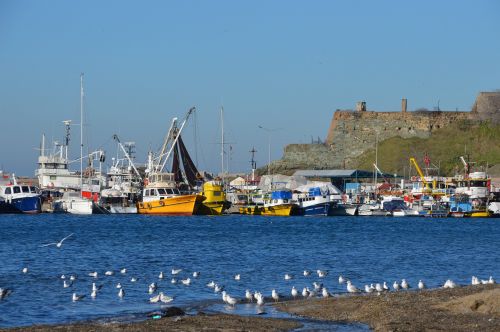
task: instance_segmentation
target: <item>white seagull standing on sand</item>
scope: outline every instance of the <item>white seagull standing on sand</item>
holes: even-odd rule
[[[58,248],[60,248],[65,240],[73,235],[75,233],[71,233],[71,234],[62,239],[61,241],[52,243],[45,244],[40,246],[40,247],[44,247],[54,245]]]
[[[400,286],[398,282],[396,280],[393,284],[393,288],[395,291],[399,291],[400,290]]]
[[[364,287],[366,293],[370,293],[369,294],[373,292],[373,290],[370,286],[366,284]]]
[[[302,295],[304,298],[308,297],[309,293],[309,291],[307,287],[304,287],[302,291]]]
[[[296,290],[295,286],[293,286],[291,292],[292,297],[295,299],[297,297],[298,293],[297,288]]]
[[[492,276],[490,276],[488,282],[488,284],[495,284],[495,281]]]
[[[418,289],[422,290],[426,288],[426,286],[422,280],[419,280],[418,287]]]
[[[406,280],[407,279],[402,279],[401,284],[401,288],[406,289],[404,290],[409,290],[407,289],[411,288],[409,284]]]
[[[347,283],[347,291],[350,293],[359,293],[360,291],[357,287],[352,284],[350,280],[348,280]]]
[[[386,282],[384,280],[383,285],[383,287],[384,291],[388,292],[390,290],[389,287],[388,287]]]
[[[330,295],[326,287],[325,286],[322,290],[322,296],[325,298],[329,297]]]

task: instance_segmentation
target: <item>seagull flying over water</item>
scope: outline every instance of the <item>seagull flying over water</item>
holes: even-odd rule
[[[42,245],[39,247],[45,247],[49,246],[54,245],[58,248],[60,248],[65,240],[75,234],[73,233],[71,233],[71,234],[67,236],[58,242],[55,242]]]

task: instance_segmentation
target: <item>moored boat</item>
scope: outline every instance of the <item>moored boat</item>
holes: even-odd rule
[[[40,193],[37,187],[30,185],[19,185],[14,175],[12,175],[10,179],[8,175],[4,177],[4,173],[0,171],[0,176],[2,180],[0,186],[0,213],[41,213],[41,200]]]
[[[203,189],[200,195],[205,197],[205,198],[197,210],[196,214],[203,215],[220,215],[229,207],[230,203],[226,201],[226,196],[223,187],[222,183],[219,181],[206,181],[202,187]]]

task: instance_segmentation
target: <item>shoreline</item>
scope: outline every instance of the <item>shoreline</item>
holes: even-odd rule
[[[366,324],[375,331],[451,330],[456,331],[500,331],[500,284],[487,285],[463,286],[451,289],[434,289],[392,292],[379,295],[373,294],[349,295],[319,299],[290,301],[278,304],[278,309],[297,316],[330,321]]]
[[[225,331],[289,331],[302,327],[300,318],[325,322],[350,324],[355,323],[365,324],[375,331],[443,330],[466,331],[474,330],[489,331],[498,331],[500,327],[500,284],[488,285],[464,286],[451,289],[435,289],[393,292],[382,294],[343,295],[326,298],[287,300],[273,305],[279,310],[297,317],[298,319],[249,316],[221,313],[207,313],[200,311],[195,315],[167,316],[160,319],[148,319],[135,322],[100,322],[95,320],[75,322],[66,324],[38,325],[8,328],[0,328],[0,331],[29,331],[33,332],[64,331],[174,331],[197,331],[202,330]]]

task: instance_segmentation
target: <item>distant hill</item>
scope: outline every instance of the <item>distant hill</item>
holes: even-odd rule
[[[494,173],[498,170],[500,163],[500,124],[493,124],[489,122],[474,124],[469,121],[461,121],[457,123],[435,131],[429,138],[422,138],[414,137],[410,138],[392,137],[378,144],[378,166],[382,171],[387,173],[408,174],[410,157],[415,157],[422,169],[424,165],[423,158],[427,152],[432,164],[439,166],[441,175],[454,175],[457,169],[462,169],[459,157],[468,155],[471,161],[476,161],[480,165],[488,165]],[[353,160],[352,164],[355,168],[366,169],[372,169],[375,158],[375,149],[372,148]],[[416,172],[413,167],[413,175]]]

